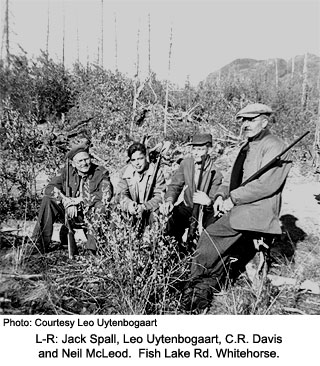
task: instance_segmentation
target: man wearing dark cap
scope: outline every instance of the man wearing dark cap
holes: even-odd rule
[[[78,226],[84,223],[84,210],[89,214],[100,214],[104,213],[106,204],[111,200],[113,193],[113,188],[108,173],[105,168],[92,163],[88,145],[76,145],[67,155],[67,165],[49,183],[45,189],[39,212],[38,219],[33,235],[33,237],[40,251],[43,253],[50,251],[50,244],[53,231],[53,225],[55,221],[65,222],[65,214],[71,222],[72,226]],[[92,234],[88,231],[87,238],[86,249],[95,254],[96,250],[96,241]],[[62,244],[66,244],[68,229],[63,224],[60,231],[60,239]],[[68,185],[70,189],[70,196],[67,197],[66,188],[67,168],[69,180]]]
[[[166,215],[171,214],[167,224],[166,234],[175,237],[181,246],[183,236],[185,231],[190,225],[190,217],[191,219],[194,204],[200,204],[203,208],[203,225],[205,227],[212,212],[213,199],[222,181],[222,175],[215,165],[209,154],[212,144],[212,138],[211,134],[198,134],[193,136],[191,143],[192,148],[191,153],[192,156],[184,159],[173,176],[164,198],[164,203],[161,208],[162,212]],[[200,189],[197,189],[200,173],[202,158],[206,154],[206,159],[204,167]],[[183,202],[177,205],[174,204],[183,190]]]
[[[277,137],[271,134],[267,127],[273,110],[267,105],[256,103],[246,106],[237,113],[236,118],[243,123],[241,127],[243,135],[246,140],[239,152],[233,165],[230,176],[223,183],[216,193],[213,206],[216,216],[222,216],[207,228],[200,236],[191,269],[191,276],[192,280],[184,298],[185,307],[190,310],[206,308],[210,303],[214,293],[227,284],[229,273],[231,258],[237,258],[239,263],[245,264],[250,258],[250,254],[254,253],[253,239],[272,235],[281,234],[279,218],[282,191],[291,166],[287,153],[264,173],[257,178],[242,186],[240,185],[285,149],[285,144]]]

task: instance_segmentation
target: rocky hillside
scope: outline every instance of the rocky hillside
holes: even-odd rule
[[[303,73],[304,59],[304,55],[299,55],[294,57],[294,59],[285,60],[280,58],[263,60],[258,60],[247,58],[237,59],[226,65],[220,69],[209,74],[206,79],[206,82],[210,82],[214,81],[219,77],[226,77],[231,76],[243,79],[255,77],[267,81],[275,77],[276,63],[277,63],[279,79],[288,77],[289,76],[301,77]],[[308,60],[307,64],[308,70],[308,76],[310,81],[316,82],[319,76],[320,64],[320,57],[312,54],[308,54]]]

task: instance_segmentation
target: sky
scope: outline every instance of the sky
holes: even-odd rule
[[[149,56],[148,48],[149,40],[149,17],[150,19],[150,56],[151,68],[161,80],[168,79],[172,82],[182,86],[188,78],[192,84],[196,84],[218,69],[238,58],[251,58],[256,59],[283,58],[287,60],[297,55],[301,55],[307,52],[320,56],[320,0],[220,0],[167,0],[148,0],[143,1],[129,0],[103,0],[103,9],[100,0],[9,0],[10,52],[16,54],[22,53],[21,48],[31,57],[39,56],[41,50],[46,50],[48,19],[49,12],[49,33],[48,50],[50,57],[57,61],[62,61],[63,34],[65,38],[65,63],[69,68],[78,58],[82,64],[102,62],[106,69],[121,71],[131,77],[137,72],[137,54],[139,54],[139,76],[143,79],[148,74]],[[5,0],[1,0],[1,21],[0,28],[3,42]],[[102,19],[103,23],[103,58],[101,57]],[[171,33],[172,40],[170,66],[169,70],[169,54]]]

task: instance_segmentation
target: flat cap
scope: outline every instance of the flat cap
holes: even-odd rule
[[[212,135],[210,134],[197,134],[193,136],[191,142],[190,141],[189,145],[201,145],[210,144],[212,147]]]
[[[255,104],[250,104],[243,108],[236,114],[236,118],[239,119],[245,117],[250,118],[254,118],[262,114],[264,114],[269,115],[273,113],[272,109],[268,106],[264,104],[258,103],[253,103]]]
[[[81,145],[76,145],[67,153],[66,157],[71,160],[73,159],[75,155],[81,152],[85,152],[89,153],[89,146],[86,144],[79,144]]]

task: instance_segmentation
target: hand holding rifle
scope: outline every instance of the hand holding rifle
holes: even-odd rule
[[[132,203],[131,201],[128,207],[128,210],[131,215],[141,216],[142,214],[146,209],[144,204],[139,204],[136,202],[132,201]]]
[[[173,205],[172,201],[168,201],[163,203],[160,205],[160,211],[163,215],[168,216],[170,214],[174,207],[174,203]]]
[[[206,203],[210,201],[209,205],[212,202],[205,192],[200,191],[204,169],[208,154],[206,153],[202,156],[201,161],[201,165],[199,177],[196,191],[194,194],[195,199],[196,197],[196,202],[194,201],[192,213],[192,215],[190,219],[190,224],[188,232],[187,241],[189,247],[192,248],[194,244],[194,240],[196,236],[198,226],[199,218],[200,208],[203,202]]]
[[[53,195],[56,199],[61,201],[66,211],[66,216],[67,214],[68,218],[73,218],[77,217],[78,211],[78,207],[83,201],[82,197],[78,197],[74,198],[72,197],[68,197],[61,192],[58,188],[54,187],[53,191]]]
[[[198,204],[204,206],[208,206],[211,204],[211,200],[210,198],[205,192],[197,190],[194,194],[193,197],[193,202],[194,204]]]

